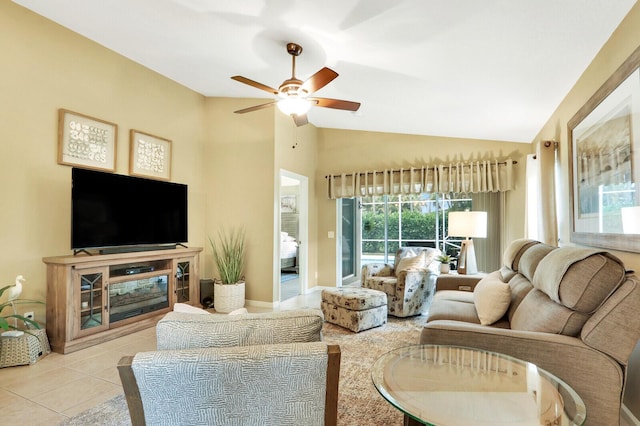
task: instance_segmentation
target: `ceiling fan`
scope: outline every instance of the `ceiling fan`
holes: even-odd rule
[[[277,90],[273,88],[241,76],[233,76],[232,79],[278,96],[278,100],[235,111],[233,112],[241,114],[258,110],[277,105],[279,109],[287,115],[291,115],[296,125],[301,126],[308,123],[307,112],[311,106],[316,106],[351,111],[358,111],[360,103],[350,101],[309,96],[325,86],[337,77],[338,73],[326,67],[321,69],[304,82],[295,77],[295,60],[302,52],[302,47],[295,43],[288,43],[286,47],[287,51],[292,57],[292,76],[281,84]]]

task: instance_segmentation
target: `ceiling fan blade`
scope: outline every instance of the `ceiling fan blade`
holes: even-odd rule
[[[292,114],[292,117],[297,127],[298,126],[299,127],[307,124],[308,123],[308,119],[306,114],[296,115],[298,114]]]
[[[309,94],[313,93],[326,85],[337,77],[338,73],[326,67],[324,67],[313,75],[302,84],[301,89],[306,91]]]
[[[243,83],[272,94],[277,95],[279,92],[275,89],[247,78],[240,76],[233,76],[230,78],[239,82]]]
[[[277,103],[277,101],[274,101],[254,106],[239,110],[233,112],[236,113],[241,114],[250,112],[262,109],[273,106]]]
[[[316,102],[316,106],[335,109],[354,111],[358,110],[361,104],[359,102],[355,102],[343,100],[324,98],[307,98],[308,100]]]

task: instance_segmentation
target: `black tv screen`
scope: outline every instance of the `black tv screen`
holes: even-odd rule
[[[72,169],[72,213],[71,248],[75,250],[93,248],[103,248],[124,246],[161,245],[183,243],[188,241],[187,220],[187,185],[108,173],[76,168]]]

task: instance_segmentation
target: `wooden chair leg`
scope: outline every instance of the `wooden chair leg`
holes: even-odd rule
[[[326,391],[325,412],[325,426],[337,426],[338,408],[338,391],[341,354],[340,347],[337,345],[328,345],[328,357]]]
[[[133,356],[126,356],[121,358],[117,366],[124,391],[132,423],[132,426],[146,426],[143,407],[139,390],[132,368]]]

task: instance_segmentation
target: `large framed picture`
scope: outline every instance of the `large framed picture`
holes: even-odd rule
[[[571,205],[571,240],[579,244],[627,251],[640,252],[640,159],[637,154],[640,150],[640,48],[638,48],[577,113],[568,123],[569,137]]]
[[[117,124],[64,109],[59,109],[58,120],[58,164],[74,166],[84,168],[113,172],[115,171],[117,133]]]
[[[130,130],[130,174],[134,176],[148,177],[160,180],[170,180],[171,176],[171,141],[163,138],[136,130]]]

